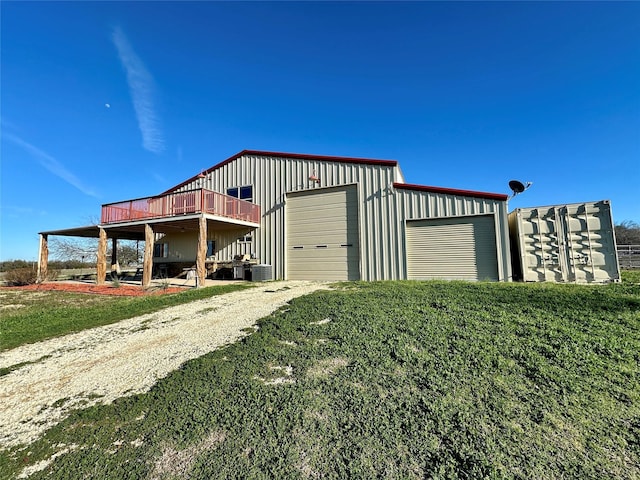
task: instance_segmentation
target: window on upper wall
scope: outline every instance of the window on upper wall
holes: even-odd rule
[[[245,186],[235,187],[227,189],[227,195],[249,202],[253,202],[253,189],[252,185]],[[250,233],[238,238],[239,242],[253,242],[253,235],[254,234]]]
[[[247,186],[235,187],[227,189],[227,195],[247,201],[252,202],[253,200],[253,188],[251,184]]]
[[[252,202],[253,198],[253,190],[252,186],[242,186],[244,187],[240,187],[240,199]]]

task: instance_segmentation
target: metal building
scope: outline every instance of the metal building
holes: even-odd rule
[[[221,259],[251,253],[263,263],[273,265],[275,278],[335,280],[378,280],[439,278],[478,280],[508,280],[510,276],[506,195],[438,188],[406,184],[398,163],[394,161],[248,151],[244,151],[165,192],[176,193],[202,188],[224,193],[251,186],[253,200],[262,210],[260,226],[240,238],[236,232],[213,231],[210,236],[220,247],[217,254]],[[424,248],[424,243],[430,244],[435,235],[438,239],[437,249]]]
[[[110,238],[140,236],[153,246],[153,264],[197,264],[199,277],[204,278],[206,261],[224,261],[242,256],[262,265],[270,265],[274,279],[363,280],[432,279],[453,279],[511,281],[511,268],[506,195],[406,184],[397,161],[253,151],[245,150],[154,197],[103,205],[100,229]]]

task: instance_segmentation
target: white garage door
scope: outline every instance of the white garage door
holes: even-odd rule
[[[406,228],[407,262],[407,278],[413,280],[439,279],[464,280],[498,280],[497,255],[494,219],[492,215],[475,216],[413,221],[407,221]]]
[[[287,227],[287,278],[294,280],[304,279],[311,280],[356,280],[360,278],[359,269],[358,215],[356,185],[315,191],[288,194],[286,207]]]

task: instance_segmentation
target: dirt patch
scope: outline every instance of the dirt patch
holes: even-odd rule
[[[276,385],[296,383],[293,377],[293,367],[288,365],[289,366],[269,366],[269,370],[272,375],[270,378],[265,378],[257,376],[253,378],[260,381],[266,385]]]
[[[183,450],[176,450],[172,445],[165,445],[161,455],[155,460],[154,469],[150,476],[151,480],[175,477],[181,478],[185,478],[189,477],[190,470],[200,454],[205,451],[209,451],[214,449],[225,440],[226,436],[225,432],[216,432],[211,433],[202,443],[189,447]]]
[[[310,322],[310,325],[324,325],[329,323],[332,321],[331,318],[326,318],[318,321]]]
[[[0,305],[0,311],[5,310],[19,309],[24,307],[26,305],[22,304],[10,304],[6,305]]]
[[[335,374],[339,369],[347,367],[350,363],[349,359],[342,357],[336,357],[322,360],[308,370],[307,375],[312,378],[324,378]]]
[[[94,294],[118,296],[135,296],[154,295],[178,293],[187,289],[186,287],[163,287],[143,288],[137,285],[117,285],[109,284],[99,285],[87,283],[61,282],[45,282],[45,283],[16,287],[0,287],[0,291],[4,290],[9,291],[17,290],[22,291],[57,291],[77,293]]]

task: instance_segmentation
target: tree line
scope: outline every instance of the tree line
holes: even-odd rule
[[[49,243],[50,258],[48,265],[50,269],[59,270],[96,267],[98,240],[90,239],[63,238],[65,239],[52,239]],[[144,242],[128,241],[118,241],[117,246],[117,259],[121,267],[140,264],[144,248]],[[16,260],[0,261],[0,272],[6,272],[19,269],[37,269],[37,261]],[[111,259],[112,247],[108,246],[107,261]]]
[[[615,226],[615,231],[616,241],[617,245],[640,245],[640,225],[638,222],[630,221],[623,221]]]

